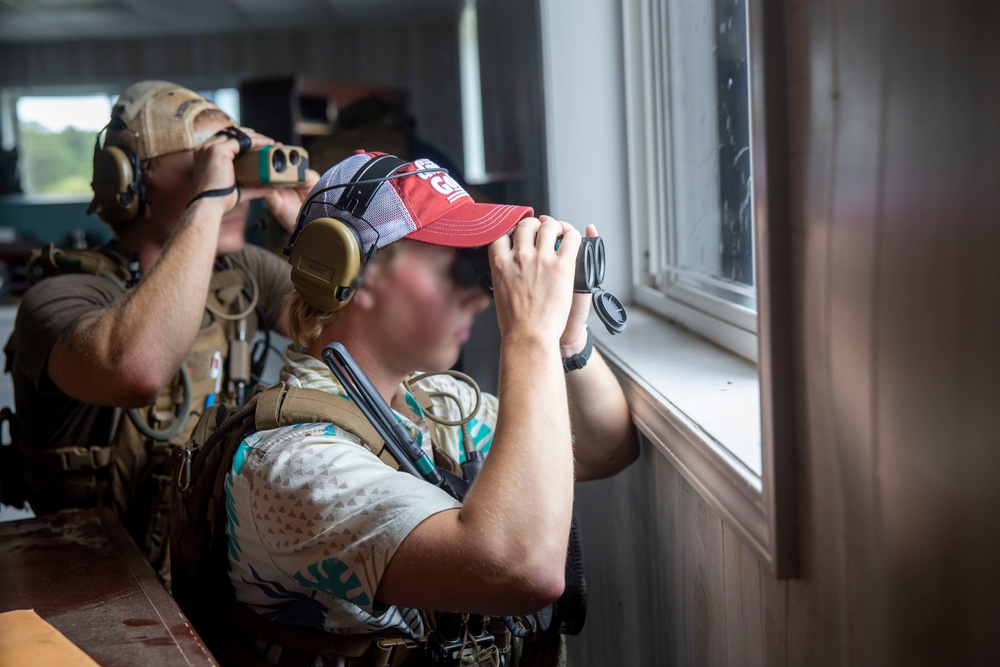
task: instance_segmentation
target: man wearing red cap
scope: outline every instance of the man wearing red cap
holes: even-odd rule
[[[167,81],[143,81],[122,92],[95,147],[94,201],[90,209],[111,225],[116,238],[106,247],[80,255],[49,253],[39,265],[54,274],[28,290],[18,312],[14,335],[12,372],[17,412],[12,432],[23,460],[24,493],[36,513],[101,504],[113,504],[150,560],[165,574],[165,501],[170,497],[164,464],[170,446],[185,441],[196,420],[187,416],[238,391],[240,382],[248,382],[246,344],[262,320],[279,329],[283,299],[291,289],[286,265],[277,256],[244,242],[248,200],[263,197],[278,220],[291,229],[303,196],[318,176],[312,171],[303,188],[236,188],[233,161],[239,151],[275,142],[251,131],[220,133],[236,123],[197,93]]]
[[[241,441],[226,483],[230,578],[240,601],[265,619],[342,634],[393,634],[417,640],[427,633],[420,609],[449,610],[498,615],[533,613],[562,595],[575,481],[614,475],[638,457],[638,445],[628,406],[616,379],[592,345],[586,323],[590,295],[574,295],[574,272],[582,235],[570,225],[521,207],[478,204],[431,161],[409,163],[376,153],[360,152],[327,171],[307,198],[290,249],[296,291],[290,299],[289,332],[295,343],[287,349],[282,379],[290,385],[347,397],[345,389],[321,358],[327,344],[341,342],[427,455],[461,462],[479,452],[489,454],[467,496],[461,502],[434,485],[386,465],[363,435],[332,424],[301,424],[254,433]],[[499,396],[483,394],[451,376],[414,377],[416,372],[440,372],[454,364],[474,318],[490,301],[482,286],[459,279],[460,249],[487,245],[501,340]],[[322,289],[337,272],[311,230],[342,223],[354,228],[363,258],[361,276],[348,290]]]

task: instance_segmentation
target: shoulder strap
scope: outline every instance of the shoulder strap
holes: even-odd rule
[[[433,410],[433,402],[429,394],[425,390],[415,383],[407,385],[407,388],[425,413]]]
[[[66,273],[83,273],[102,277],[107,279],[123,289],[130,278],[127,267],[120,265],[100,250],[94,249],[65,250],[57,248],[51,243],[44,247],[33,251],[28,261],[28,280],[33,284],[45,278]]]
[[[288,387],[285,383],[280,383],[261,393],[257,400],[255,423],[257,430],[267,430],[297,424],[319,422],[333,424],[356,435],[362,440],[362,444],[386,464],[395,469],[399,469],[399,463],[386,447],[384,441],[357,406],[349,399],[316,389]]]

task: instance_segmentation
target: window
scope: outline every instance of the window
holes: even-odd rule
[[[21,187],[26,194],[86,194],[90,192],[90,185],[95,134],[107,124],[111,108],[111,98],[105,94],[78,96],[24,96],[16,99],[16,114],[19,142]]]
[[[4,126],[3,137],[13,137],[12,144],[18,148],[20,184],[24,193],[35,195],[91,195],[90,185],[94,144],[97,133],[108,123],[112,106],[117,96],[104,92],[61,94],[57,91],[47,95],[19,95],[14,91],[6,91],[0,99],[0,105],[13,109],[0,109],[0,114],[14,121],[10,131]],[[198,91],[239,122],[239,93],[234,87]]]
[[[644,227],[638,230],[643,253],[637,301],[753,361],[757,359],[755,281],[747,23],[747,0],[672,0],[647,3],[651,25],[658,27],[649,32],[648,74],[653,170],[655,193]]]
[[[465,0],[460,16],[459,27],[459,58],[461,85],[460,89],[462,109],[463,140],[464,152],[464,177],[467,183],[478,184],[486,182],[485,154],[482,99],[482,90],[480,72],[478,30],[478,17],[476,0]]]
[[[622,374],[637,422],[649,438],[771,569],[780,576],[794,575],[794,505],[790,405],[789,259],[786,218],[784,113],[781,11],[760,0],[642,0],[623,4],[628,161],[633,243],[633,283],[636,303],[681,326],[669,328],[641,310],[633,320],[643,348],[659,350],[655,357],[610,341],[603,348]],[[781,286],[781,299],[772,292],[773,285]]]

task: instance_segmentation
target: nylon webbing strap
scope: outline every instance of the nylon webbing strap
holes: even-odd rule
[[[280,624],[266,619],[249,609],[241,603],[235,601],[231,607],[231,618],[234,624],[255,639],[271,642],[298,653],[310,655],[334,655],[347,658],[357,658],[363,656],[376,639],[370,635],[339,635],[305,627]]]
[[[22,453],[31,465],[50,469],[54,468],[66,472],[74,472],[82,470],[96,470],[109,466],[112,458],[112,448],[108,446],[95,446],[87,447],[79,446],[48,449],[42,449],[31,447],[22,447]]]
[[[277,427],[279,420],[279,412],[282,395],[287,386],[282,382],[267,389],[259,394],[255,412],[255,425],[257,430],[270,430]]]
[[[420,387],[414,383],[415,384],[408,384],[407,387],[410,392],[425,413],[433,411],[433,402],[429,394]]]
[[[384,463],[398,470],[398,461],[388,453],[383,440],[354,403],[339,396],[315,389],[291,388],[281,383],[264,391],[259,397],[255,417],[256,430],[269,430],[280,427],[304,423],[330,423],[358,436]]]

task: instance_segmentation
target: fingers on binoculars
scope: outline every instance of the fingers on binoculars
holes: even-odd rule
[[[534,244],[539,250],[551,249],[555,249],[558,239],[563,231],[562,225],[559,221],[547,216],[541,222],[534,240]]]

